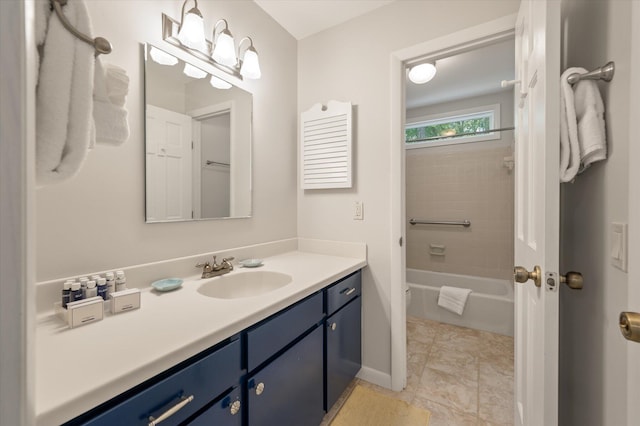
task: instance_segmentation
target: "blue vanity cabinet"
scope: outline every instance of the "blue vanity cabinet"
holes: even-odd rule
[[[69,422],[68,425],[113,426],[113,425],[146,426],[154,419],[158,420],[164,413],[174,412],[160,423],[164,426],[177,425],[194,416],[208,404],[227,392],[231,388],[239,386],[243,371],[241,367],[241,340],[237,338],[231,342],[216,346],[191,360],[187,361],[119,396],[99,407]]]
[[[241,387],[236,387],[218,401],[207,408],[203,412],[187,422],[188,426],[242,426],[242,420]]]
[[[299,426],[316,426],[320,424],[324,415],[323,398],[323,334],[321,326],[317,326],[314,330],[263,368],[248,378],[247,385],[248,392],[247,401],[247,425],[254,426],[294,425]]]
[[[328,316],[324,327],[326,339],[326,411],[331,408],[361,368],[361,273],[358,271],[326,289],[327,297],[327,308]]]

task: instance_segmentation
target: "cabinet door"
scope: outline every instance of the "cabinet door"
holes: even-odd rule
[[[327,411],[331,408],[342,393],[361,368],[361,298],[358,297],[326,320],[326,352],[327,374]]]
[[[317,426],[323,418],[323,337],[322,326],[317,328],[261,370],[248,379],[248,415],[247,424],[254,426],[294,425],[299,426]]]
[[[241,426],[242,422],[241,405],[241,388],[237,387],[226,396],[198,416],[187,423],[190,426]]]

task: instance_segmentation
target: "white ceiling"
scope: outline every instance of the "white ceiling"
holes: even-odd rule
[[[515,48],[513,39],[510,39],[436,61],[437,74],[431,81],[421,85],[414,84],[407,77],[406,102],[407,108],[430,105],[501,91],[501,81],[514,79]]]
[[[503,90],[500,86],[501,80],[510,80],[514,78],[514,41],[510,40],[483,47],[472,51],[436,60],[437,74],[433,80],[423,85],[417,85],[407,80],[406,107],[410,108],[429,105],[497,92]],[[253,1],[298,40],[302,39],[391,3],[397,0],[255,0]]]
[[[266,12],[293,36],[299,40],[364,14],[370,11],[390,3],[396,0],[254,0],[254,2]]]

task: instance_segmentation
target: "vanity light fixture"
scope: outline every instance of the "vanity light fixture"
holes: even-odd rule
[[[240,42],[238,48],[238,60],[240,64],[240,74],[244,77],[251,79],[258,79],[261,77],[261,73],[258,56],[257,52],[253,45],[253,40],[249,37],[245,37]],[[246,39],[250,44],[245,50],[243,55],[241,55],[242,44]]]
[[[193,0],[196,5],[185,14],[185,9],[186,5],[189,0],[185,0],[182,6],[181,21],[178,30],[177,39],[185,46],[191,49],[202,51],[206,51],[207,46],[204,31],[204,26],[203,17],[197,6],[198,6],[197,0]]]
[[[229,83],[217,77],[212,75],[210,81],[211,86],[215,88],[224,90],[229,89],[233,86]]]
[[[178,58],[152,46],[149,51],[149,54],[154,61],[159,64],[172,66],[178,64]]]
[[[197,7],[197,0],[194,0],[196,6],[185,13],[186,3],[190,0],[185,0],[182,7],[182,22],[177,21],[162,13],[162,36],[163,40],[187,52],[191,55],[241,80],[245,78],[254,79],[260,79],[261,73],[257,52],[250,37],[243,38],[236,49],[233,37],[229,29],[228,22],[224,19],[218,20],[213,28],[213,41],[208,40],[202,35],[202,43],[192,40],[200,40],[202,21],[202,15]],[[192,37],[186,35],[198,33],[198,37]],[[248,42],[248,46],[242,44],[246,39]],[[191,22],[195,22],[192,27]]]
[[[228,28],[228,24],[225,19],[221,19],[214,25],[213,32],[213,44],[212,59],[220,63],[229,67],[234,67],[237,63],[237,58],[235,52],[234,38]],[[218,32],[217,29],[221,27],[220,24],[224,24],[224,29]]]
[[[185,66],[183,71],[185,75],[189,76],[190,77],[198,79],[205,78],[208,74],[208,73],[188,63],[185,63]]]
[[[408,76],[411,81],[416,84],[424,84],[433,79],[436,74],[436,70],[435,63],[421,63],[423,64],[416,65],[410,68]]]

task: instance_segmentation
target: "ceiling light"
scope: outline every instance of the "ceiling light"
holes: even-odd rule
[[[422,84],[426,83],[432,79],[436,74],[436,68],[434,63],[423,63],[410,68],[408,76],[411,81],[416,84]]]
[[[229,89],[233,86],[232,85],[224,80],[212,75],[210,81],[211,86],[215,88],[224,90]]]
[[[205,39],[203,17],[197,6],[197,0],[194,0],[195,6],[185,14],[185,8],[188,0],[185,0],[182,7],[182,15],[180,24],[178,30],[177,38],[183,45],[191,49],[203,51],[206,49],[206,43]]]
[[[163,65],[170,65],[172,66],[178,64],[178,59],[172,55],[169,54],[157,48],[152,46],[149,52],[152,59],[157,63]]]
[[[185,75],[189,76],[190,77],[198,79],[205,78],[208,74],[204,71],[188,63],[185,63],[185,66],[183,71]]]
[[[240,41],[238,51],[238,57],[241,62],[240,74],[244,77],[251,79],[257,79],[261,78],[261,73],[258,56],[257,52],[253,45],[252,39],[249,37],[245,37]],[[248,40],[250,44],[244,52],[243,57],[241,54],[241,47],[244,40]]]

